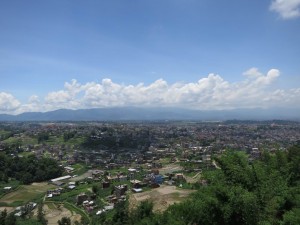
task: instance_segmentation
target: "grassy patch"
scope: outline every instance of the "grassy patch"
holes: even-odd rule
[[[75,137],[70,139],[66,142],[65,143],[65,144],[70,146],[74,145],[73,146],[77,145],[78,146],[82,144],[84,142],[85,138],[83,137]]]
[[[80,215],[85,219],[83,220],[90,221],[90,219],[87,213],[81,209],[72,204],[68,202],[65,202],[64,205],[64,207],[72,212],[73,215],[73,211],[74,212]]]
[[[188,172],[190,173],[186,172],[183,174],[185,175],[192,178],[193,177],[200,172]]]
[[[170,159],[170,157],[167,157],[159,159],[159,162],[162,163],[163,166],[170,164],[171,157]]]
[[[20,183],[20,182],[15,180],[11,180],[7,183],[3,182],[0,182],[0,200],[5,194],[9,194],[8,193],[13,191],[17,188],[19,187]],[[5,187],[12,187],[12,190],[10,191],[5,191],[3,188]]]
[[[178,192],[173,193],[171,195],[173,200],[180,200],[180,193]]]
[[[3,130],[0,130],[0,140],[5,140],[6,139],[10,136],[11,132]]]
[[[85,167],[81,164],[78,163],[71,166],[76,170],[78,170],[82,168],[83,167]]]
[[[38,202],[41,201],[45,193],[48,189],[53,188],[53,185],[49,185],[46,183],[33,183],[35,184],[27,185],[22,185],[17,189],[5,195],[0,199],[0,203],[2,203],[6,204],[10,206],[19,206],[24,204],[30,201]]]
[[[38,143],[37,139],[35,138],[31,138],[33,137],[25,136],[27,137],[22,137],[21,141],[22,139],[22,143],[23,147],[25,145],[34,145]]]
[[[7,204],[11,207],[17,207],[25,204],[27,202],[23,201],[15,201],[13,202],[9,204]]]
[[[48,208],[54,210],[52,209],[57,209],[56,204],[52,202],[48,202],[46,203],[48,207]]]
[[[7,138],[7,139],[1,137],[6,137],[5,135],[1,135],[0,133],[0,141],[1,139],[5,139],[3,142],[3,143],[11,145],[13,144],[22,146],[33,145],[37,144],[38,142],[36,138],[31,137],[27,136],[17,137],[11,137]]]
[[[18,190],[11,192],[7,194],[2,197],[1,202],[4,202],[14,206],[18,206],[18,204],[22,205],[24,203],[34,198],[35,198],[36,194],[35,192],[32,192],[23,187],[20,187]]]
[[[31,152],[22,152],[18,154],[19,156],[24,157],[29,157],[27,156],[32,155],[35,153]]]
[[[62,136],[57,136],[59,137],[55,136],[49,136],[49,139],[44,142],[45,143],[49,145],[60,145],[64,144],[64,142]]]
[[[9,135],[10,133],[10,131],[0,130],[0,135]]]
[[[28,219],[28,218],[25,219],[21,218],[17,218],[16,225],[40,225],[41,223],[37,221],[38,220],[32,218]]]
[[[79,175],[81,175],[88,171],[88,168],[84,165],[80,164],[76,164],[71,166],[75,169],[74,174]]]
[[[76,199],[76,196],[83,192],[90,192],[89,190],[92,186],[92,184],[81,184],[83,185],[79,185],[73,190],[69,190],[66,188],[65,192],[61,193],[61,195],[60,196],[56,196],[52,198],[53,201],[64,202],[66,201],[71,203],[75,203]]]
[[[12,144],[19,144],[17,145],[21,144],[21,139],[16,137],[9,137],[9,138],[3,141],[3,143],[11,145]]]
[[[128,168],[124,167],[121,167],[117,169],[112,169],[107,171],[113,175],[118,174],[116,173],[122,172],[127,173],[128,172]]]

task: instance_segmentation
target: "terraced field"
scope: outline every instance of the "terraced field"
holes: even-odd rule
[[[24,204],[27,202],[32,201],[43,196],[47,190],[54,187],[54,186],[44,182],[40,183],[34,183],[30,185],[22,185],[17,189],[16,190],[5,195],[0,199],[0,203],[3,203],[9,205],[15,206],[19,206]]]

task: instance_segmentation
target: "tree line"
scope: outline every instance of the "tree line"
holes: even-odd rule
[[[34,155],[30,155],[26,157],[11,157],[5,154],[0,153],[0,181],[8,182],[9,178],[13,178],[20,181],[24,184],[28,184],[34,182],[39,182],[49,180],[53,178],[61,176],[63,172],[63,168],[59,167],[57,163],[54,159],[46,158],[37,159]]]

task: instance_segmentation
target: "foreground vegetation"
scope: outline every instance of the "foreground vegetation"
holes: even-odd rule
[[[153,213],[153,203],[149,202],[144,202],[137,208],[130,212],[126,203],[120,203],[114,212],[105,214],[93,219],[92,224],[136,224],[140,225],[163,224],[182,225],[187,224],[226,225],[234,224],[265,225],[269,224],[288,225],[300,224],[300,146],[291,147],[287,152],[277,151],[274,155],[264,151],[261,159],[249,163],[247,155],[242,152],[237,152],[229,151],[216,160],[221,169],[207,172],[204,175],[208,182],[208,186],[201,186],[196,193],[193,194],[191,198],[181,203],[170,206],[164,213]]]
[[[191,224],[226,225],[236,224],[255,225],[269,225],[267,224],[289,225],[300,224],[300,146],[295,146],[285,151],[276,151],[275,153],[263,152],[259,160],[249,161],[248,157],[244,152],[232,151],[225,152],[222,156],[215,158],[219,169],[204,171],[202,178],[206,180],[207,185],[197,185],[197,191],[192,194],[187,200],[170,206],[166,211],[160,213],[153,211],[153,203],[148,201],[142,202],[136,209],[129,209],[128,202],[120,202],[115,205],[115,209],[97,216],[96,215],[88,217],[85,213],[81,224],[105,224],[152,225],[168,224],[177,225]],[[17,224],[46,224],[46,222],[33,219],[15,218],[10,214],[2,212],[0,220],[0,225]],[[66,201],[74,201],[74,195],[72,198]],[[78,210],[76,207],[71,210]],[[99,194],[96,190],[92,191]],[[67,206],[72,207],[71,203]],[[63,195],[57,198],[63,198]]]

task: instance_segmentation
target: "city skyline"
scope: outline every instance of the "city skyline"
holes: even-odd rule
[[[76,109],[127,106],[152,107],[162,106],[204,110],[215,110],[245,108],[270,108],[274,107],[291,108],[300,107],[300,66],[299,62],[300,52],[300,23],[299,0],[233,1],[228,2],[212,1],[176,0],[174,1],[132,1],[128,2],[120,1],[50,1],[46,2],[30,1],[23,2],[15,1],[0,1],[0,113],[15,114],[34,111],[47,111],[64,108],[69,109]]]

